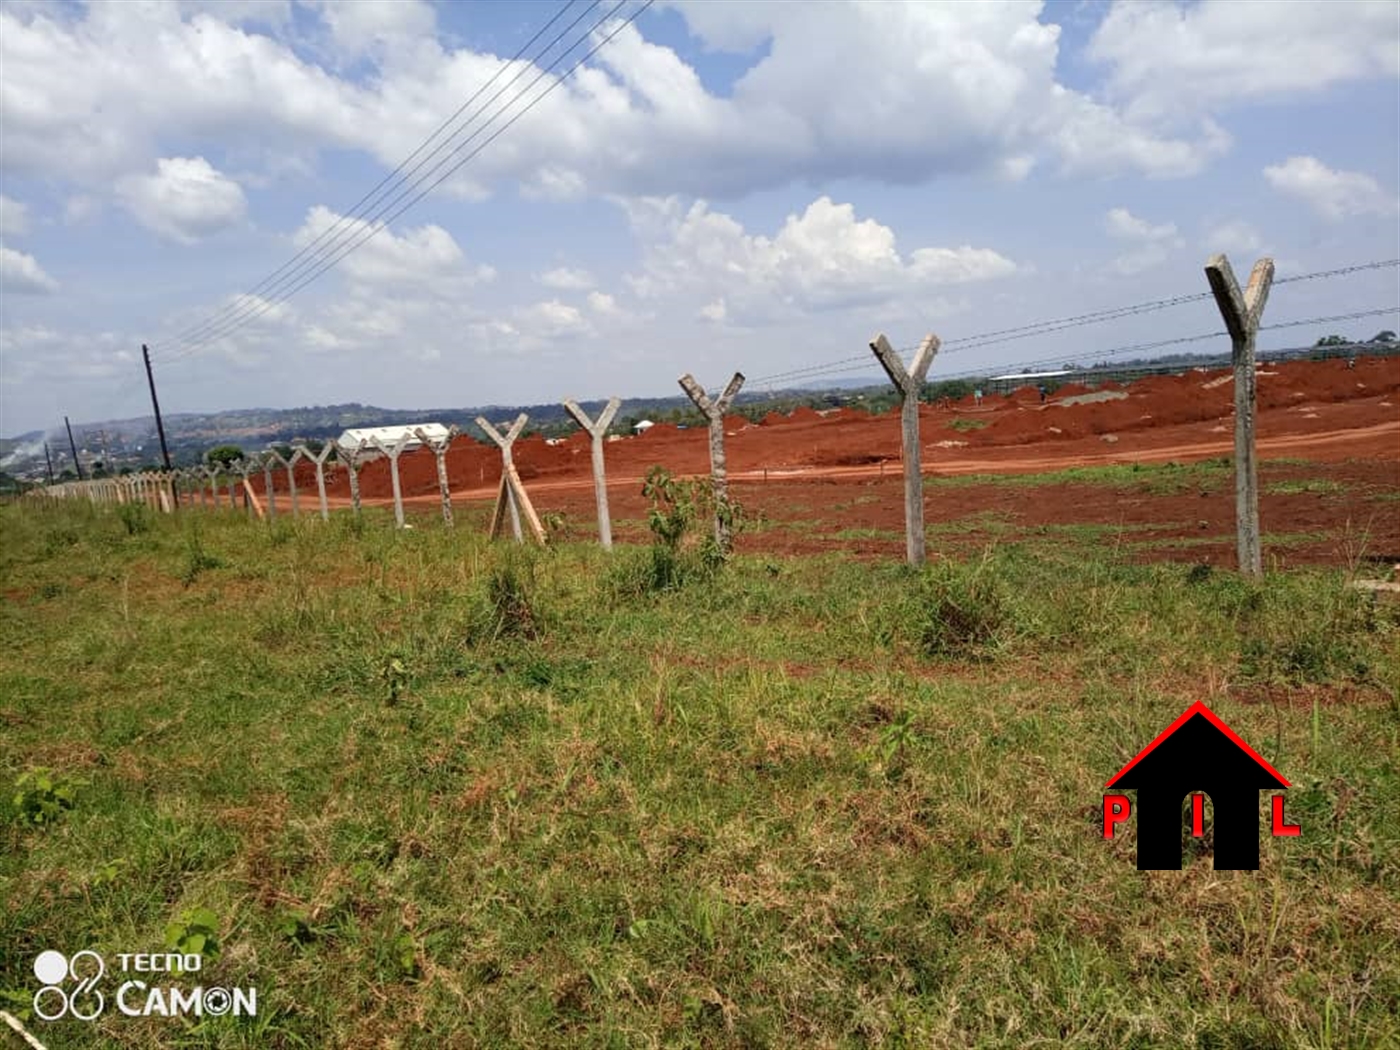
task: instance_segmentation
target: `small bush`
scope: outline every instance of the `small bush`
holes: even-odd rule
[[[929,569],[922,579],[916,602],[917,638],[920,649],[929,656],[942,657],[986,656],[1002,646],[1014,634],[1015,618],[1009,591],[992,559],[985,558],[968,565],[945,561]]]
[[[148,508],[145,504],[137,503],[125,503],[118,506],[118,514],[129,536],[134,536],[149,530],[151,525],[151,516]]]
[[[199,907],[185,910],[166,927],[164,941],[166,949],[185,955],[199,955],[204,962],[211,962],[219,956],[221,949],[217,938],[218,928],[218,918],[210,909]]]
[[[484,593],[478,602],[468,630],[470,641],[493,641],[505,638],[534,639],[540,635],[542,627],[537,608],[534,554],[521,548],[508,547],[500,562],[490,567],[486,577]]]
[[[653,466],[648,472],[641,493],[652,502],[648,514],[648,526],[653,536],[653,544],[642,557],[621,558],[607,579],[607,587],[614,595],[634,597],[650,593],[678,590],[693,582],[712,579],[726,564],[729,555],[708,528],[715,519],[722,522],[732,538],[743,530],[746,521],[742,505],[732,499],[717,503],[709,486],[699,479],[677,480],[661,466]]]
[[[28,826],[49,826],[61,820],[64,815],[75,807],[77,795],[81,782],[45,768],[40,768],[21,774],[14,783],[15,793],[12,800],[15,818],[22,824]]]
[[[223,567],[223,561],[205,550],[198,524],[192,526],[186,536],[186,562],[180,577],[185,587],[191,586],[202,572]]]

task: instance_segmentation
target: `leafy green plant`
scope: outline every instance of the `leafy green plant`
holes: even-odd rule
[[[203,545],[201,532],[198,524],[193,524],[186,534],[186,555],[185,566],[180,576],[185,587],[191,586],[203,571],[224,567],[223,561],[206,550]]]
[[[46,768],[40,768],[19,775],[14,784],[13,804],[18,821],[25,825],[52,825],[75,807],[78,790],[83,782],[63,775]]]
[[[142,503],[129,502],[118,506],[118,515],[129,536],[134,536],[149,530],[151,523],[151,516],[148,507]]]
[[[387,700],[390,705],[396,704],[408,687],[409,675],[406,665],[398,655],[385,656],[379,670],[379,677],[384,683],[387,690]]]
[[[174,953],[199,955],[204,962],[211,962],[219,956],[221,949],[218,939],[218,918],[212,910],[202,907],[196,907],[184,911],[174,920],[166,926],[164,938],[165,947]]]

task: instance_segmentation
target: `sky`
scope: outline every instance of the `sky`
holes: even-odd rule
[[[759,392],[774,374],[861,356],[877,332],[908,348],[932,331],[945,340],[1205,290],[1204,262],[1224,251],[1243,282],[1256,257],[1272,256],[1281,277],[1400,256],[1400,4],[1379,2],[782,3],[670,0],[601,5],[557,0],[497,3],[128,0],[87,4],[6,0],[0,7],[0,435],[150,413],[140,346],[148,343],[165,412],[360,402],[392,407],[443,407],[674,393],[684,371],[713,388],[741,370]],[[1004,368],[1221,329],[1208,300],[1027,339],[939,352],[931,376]],[[1400,305],[1400,269],[1280,285],[1269,298],[1264,324]],[[355,207],[482,86],[445,149],[413,157],[440,185],[399,215],[399,184]],[[1400,324],[1392,315],[1260,333],[1261,348],[1304,345],[1334,330],[1359,339]],[[360,244],[290,298],[281,295],[321,257]],[[581,14],[583,21],[535,63],[533,57]],[[557,75],[601,44],[572,78]],[[523,59],[511,58],[558,14]]]

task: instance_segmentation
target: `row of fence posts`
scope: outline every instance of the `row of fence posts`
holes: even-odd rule
[[[291,515],[300,513],[295,467],[302,457],[314,463],[321,517],[329,518],[324,469],[332,451],[347,469],[353,511],[360,512],[359,471],[375,451],[389,462],[396,526],[405,527],[398,458],[414,442],[407,435],[396,442],[362,441],[353,447],[330,442],[315,451],[303,443],[294,444],[287,458],[274,449],[221,468],[213,463],[167,473],[150,472],[48,486],[42,493],[54,498],[86,497],[95,502],[144,502],[169,513],[184,502],[206,506],[206,492],[216,508],[221,506],[218,481],[227,478],[230,509],[236,505],[233,473],[239,476],[250,515],[265,516],[248,478],[260,467],[264,475],[267,519],[277,516],[274,464],[286,471]],[[1257,260],[1243,294],[1225,255],[1214,255],[1204,271],[1231,338],[1235,405],[1235,471],[1238,566],[1242,572],[1255,576],[1262,574],[1255,447],[1255,340],[1275,269],[1271,258]],[[908,368],[882,333],[868,345],[898,393],[901,406],[902,457],[905,482],[906,561],[916,567],[927,559],[918,395],[941,343],[936,335],[926,335]],[[513,461],[513,447],[529,420],[523,412],[512,423],[495,425],[480,416],[475,421],[502,453],[501,479],[488,532],[494,539],[503,533],[508,518],[515,541],[523,542],[525,529],[537,543],[545,540],[545,531]],[[746,380],[737,371],[719,396],[711,398],[689,373],[679,378],[681,388],[707,420],[716,542],[726,551],[731,548],[723,419]],[[561,404],[590,438],[600,543],[609,550],[612,544],[604,459],[606,433],[622,402],[614,396],[594,421],[570,398]],[[459,429],[453,426],[444,437],[431,437],[420,428],[412,435],[435,456],[445,525],[454,526],[446,454]]]

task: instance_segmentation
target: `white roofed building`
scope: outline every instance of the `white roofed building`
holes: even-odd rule
[[[353,449],[363,443],[371,453],[376,452],[372,444],[374,440],[387,447],[402,441],[404,450],[412,450],[424,445],[415,432],[420,430],[432,441],[447,440],[450,430],[439,422],[366,428],[351,428],[344,431],[336,441],[341,447]]]

